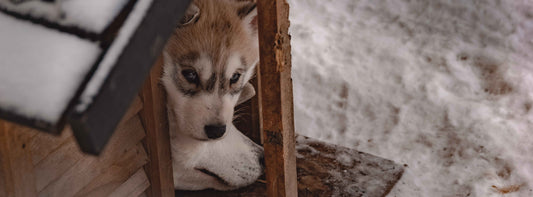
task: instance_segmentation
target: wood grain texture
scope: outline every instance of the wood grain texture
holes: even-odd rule
[[[90,183],[81,190],[74,196],[78,197],[97,197],[108,196],[112,193],[118,188],[125,182],[144,165],[148,161],[148,157],[141,143],[137,144],[135,149],[131,149],[123,155],[108,168],[104,173],[97,177]],[[137,188],[129,188],[132,190],[137,190]]]
[[[289,10],[289,6],[286,0],[260,0],[257,2],[258,12],[259,36],[260,48],[260,85],[259,89],[261,102],[260,107],[264,142],[267,186],[267,192],[268,196],[297,196],[296,166],[293,109],[293,104],[291,70],[290,37],[288,33],[289,23],[288,16]]]
[[[72,140],[73,138],[72,132],[68,126],[61,134],[60,136],[51,135],[45,134],[39,134],[39,136],[32,139],[29,145],[30,150],[32,154],[32,161],[34,166],[51,153],[57,149],[67,141]]]
[[[174,195],[174,187],[172,173],[172,165],[170,147],[170,138],[168,128],[168,121],[166,111],[166,95],[160,84],[160,78],[162,74],[162,58],[159,58],[155,65],[152,68],[151,72],[142,89],[141,96],[144,105],[141,114],[142,120],[146,133],[145,145],[149,156],[149,162],[145,167],[151,185],[148,191],[148,195],[152,197],[170,197]]]
[[[112,193],[108,196],[111,197],[132,197],[139,196],[149,187],[150,183],[144,169],[140,169],[134,174],[125,182]]]
[[[80,160],[85,156],[80,153],[79,149],[74,138],[70,138],[72,139],[63,144],[57,150],[50,154],[35,166],[35,177],[36,187],[37,191],[41,191],[49,184],[53,181],[60,177],[68,170],[73,167]]]
[[[98,157],[86,155],[75,163],[73,167],[69,168],[62,176],[55,180],[50,184],[46,186],[43,190],[39,192],[39,196],[73,196],[84,187],[89,184],[92,180],[100,175],[117,159],[117,155],[121,155],[127,152],[131,149],[135,149],[135,145],[143,139],[145,135],[142,125],[138,117],[136,115],[124,124],[120,125],[110,140],[109,144],[104,150],[102,154]]]
[[[0,191],[0,193],[7,197],[15,197],[36,196],[34,172],[28,145],[31,140],[37,133],[31,129],[6,122],[0,120],[0,160],[2,169],[0,169],[3,181],[4,185],[0,187],[4,191]]]
[[[32,196],[72,196],[78,190],[77,194],[95,194],[102,190],[102,184],[106,187],[113,186],[110,191],[103,195],[94,196],[106,196],[117,188],[129,177],[144,165],[147,161],[147,155],[140,141],[144,136],[144,129],[137,114],[142,107],[141,99],[137,97],[122,120],[120,125],[116,132],[117,134],[100,157],[89,156],[81,152],[70,129],[65,129],[60,136],[56,136],[40,132],[33,129],[5,122],[0,120],[0,197]]]
[[[0,142],[0,196],[8,196],[8,192],[7,190],[8,188],[7,181],[11,180],[9,179],[8,175],[10,176],[8,169],[8,160],[6,151],[4,147],[4,142]],[[0,120],[0,134],[6,132],[7,131],[7,127],[5,123],[4,122]],[[0,138],[1,141],[4,138]]]

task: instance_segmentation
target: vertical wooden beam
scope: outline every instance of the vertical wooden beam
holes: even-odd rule
[[[14,197],[37,196],[33,166],[29,149],[29,143],[31,139],[36,133],[36,131],[31,131],[31,129],[6,122],[0,120],[0,180],[0,184],[4,184],[0,188],[0,196]]]
[[[172,167],[170,144],[170,138],[169,136],[166,109],[166,95],[163,89],[160,85],[160,78],[162,74],[162,60],[160,57],[154,66],[153,66],[149,76],[144,85],[141,94],[141,98],[143,101],[143,109],[140,114],[146,133],[145,146],[146,146],[150,161],[146,166],[146,169],[151,185],[148,191],[148,195],[152,197],[169,197],[174,196],[174,189]]]
[[[259,94],[263,136],[264,142],[266,171],[267,187],[267,192],[268,196],[297,196],[297,184],[294,129],[292,84],[291,73],[291,56],[290,37],[288,33],[289,23],[288,17],[289,11],[289,6],[286,0],[258,0],[257,4],[258,10],[260,53]]]

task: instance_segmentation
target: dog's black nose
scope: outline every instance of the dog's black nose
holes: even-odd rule
[[[206,135],[210,139],[215,139],[219,138],[223,136],[226,130],[226,125],[208,125],[204,127]]]

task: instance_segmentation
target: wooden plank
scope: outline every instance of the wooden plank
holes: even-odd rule
[[[44,188],[39,194],[39,196],[72,196],[78,192],[95,178],[102,174],[117,159],[117,155],[121,155],[127,152],[131,149],[135,149],[135,145],[141,141],[144,137],[144,132],[140,119],[136,116],[124,124],[120,125],[115,134],[110,140],[110,142],[101,155],[97,157],[87,155],[82,159],[81,159],[69,169],[59,178]]]
[[[174,195],[174,190],[170,144],[170,138],[168,130],[168,121],[166,111],[166,95],[160,84],[160,78],[162,71],[163,59],[160,57],[152,69],[149,77],[144,84],[141,95],[144,105],[143,109],[140,113],[146,133],[145,144],[150,160],[145,168],[149,178],[151,185],[148,191],[148,195],[152,197],[169,197]]]
[[[138,196],[142,194],[150,185],[150,183],[144,169],[141,168],[125,182],[111,194],[110,193],[109,197],[125,197]]]
[[[19,126],[2,121],[0,121],[0,154],[3,170],[2,175],[5,176],[3,181],[5,184],[4,191],[0,193],[4,193],[7,197],[14,196],[12,197],[25,196],[35,196],[36,192],[34,178],[34,171],[29,150],[28,145],[32,137],[37,133],[34,131],[27,131],[31,129],[25,127]]]
[[[12,195],[12,188],[13,186],[11,182],[11,172],[9,162],[9,154],[8,150],[5,146],[5,142],[2,141],[7,139],[0,137],[0,196],[4,196],[6,197]],[[7,126],[6,122],[0,120],[0,135],[4,135],[3,133],[7,132],[8,127]]]
[[[259,89],[261,102],[260,106],[264,143],[267,186],[267,192],[268,196],[297,196],[296,166],[293,109],[292,83],[291,74],[290,37],[288,33],[289,23],[288,16],[289,10],[289,6],[286,0],[260,0],[257,2],[258,12],[259,36],[260,48],[260,85]]]
[[[310,138],[302,136],[297,136],[298,152],[298,184],[299,195],[306,196],[358,196],[379,197],[386,196],[401,177],[404,170],[403,166],[386,159],[340,146],[329,144]]]
[[[52,181],[58,178],[78,161],[84,157],[85,155],[81,153],[70,129],[66,129],[60,137],[50,135],[44,133],[40,133],[32,139],[29,146],[32,153],[33,164],[35,165],[36,183],[36,187],[37,191],[41,191],[45,187]],[[136,97],[120,124],[124,124],[139,112],[142,107],[142,103],[139,97]]]
[[[90,184],[86,186],[74,196],[78,197],[97,197],[108,196],[120,186],[131,176],[139,169],[148,161],[148,157],[143,146],[140,142],[135,149],[132,149],[126,153],[103,173],[103,174],[93,180]]]
[[[49,155],[40,162],[35,166],[35,179],[36,187],[37,191],[41,191],[49,184],[54,180],[60,177],[68,170],[74,166],[80,160],[85,156],[80,152],[78,147],[74,138],[70,138],[70,140],[64,144],[55,151]]]
[[[68,128],[64,130],[60,136],[53,135],[41,133],[34,137],[29,144],[29,148],[31,152],[33,165],[35,165],[41,161],[44,158],[57,149],[67,141],[73,139],[72,131]]]

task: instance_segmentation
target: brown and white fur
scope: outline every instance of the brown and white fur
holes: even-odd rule
[[[248,99],[256,93],[248,82],[253,75],[255,66],[259,58],[255,3],[235,0],[195,0],[169,40],[164,52],[164,73],[161,79],[167,93],[167,104],[171,141],[173,173],[175,189],[196,190],[211,188],[219,190],[230,190],[251,184],[262,174],[263,168],[260,161],[263,156],[263,149],[237,130],[232,123],[235,105]]]

